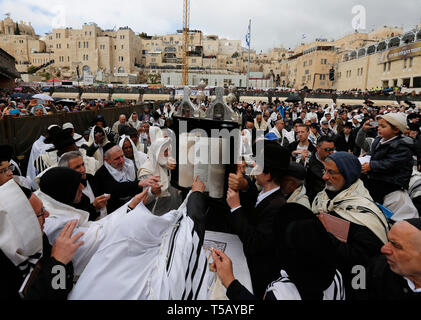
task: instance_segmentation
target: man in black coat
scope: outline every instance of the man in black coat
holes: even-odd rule
[[[373,260],[368,269],[367,276],[367,290],[369,299],[384,300],[421,300],[421,219],[410,219],[410,220],[398,222],[391,229],[388,234],[389,242],[382,247],[381,251],[384,255]]]
[[[317,151],[313,153],[306,167],[307,173],[305,183],[306,193],[309,198],[311,204],[316,195],[325,188],[325,182],[323,179],[324,171],[324,167],[323,163],[328,156],[332,154],[335,150],[335,144],[332,138],[327,136],[323,136],[319,138],[316,146]]]
[[[63,155],[60,159],[59,163],[59,167],[66,167],[74,170],[82,174],[82,183],[85,187],[82,192],[83,192],[82,197],[80,202],[74,205],[75,208],[83,210],[89,212],[89,221],[93,221],[97,220],[100,216],[102,211],[106,213],[106,208],[109,196],[100,193],[100,189],[94,176],[86,173],[86,169],[82,155],[79,151],[73,151]]]
[[[290,156],[288,150],[280,146],[277,142],[269,141],[265,141],[264,146],[264,158],[263,172],[256,176],[257,182],[263,189],[259,195],[255,184],[249,179],[244,178],[240,170],[235,174],[231,174],[229,178],[229,189],[227,195],[227,203],[231,209],[231,213],[228,219],[233,232],[239,236],[243,244],[243,249],[249,266],[254,293],[258,299],[262,299],[267,285],[276,278],[280,265],[273,261],[274,249],[274,242],[273,226],[275,219],[281,212],[281,208],[286,202],[286,201],[280,189],[281,180],[285,170],[288,168]]]
[[[357,152],[355,143],[355,131],[352,130],[352,123],[347,121],[344,125],[343,131],[339,133],[339,131],[336,137],[335,141],[336,151],[352,152],[354,155],[359,156],[359,152]]]
[[[104,165],[96,172],[95,177],[100,194],[106,194],[110,195],[107,205],[107,209],[108,215],[122,206],[137,194],[141,193],[144,187],[152,187],[151,190],[152,194],[156,195],[160,193],[159,177],[152,177],[139,182],[137,177],[130,178],[128,171],[132,171],[126,166],[123,150],[118,146],[113,146],[107,150],[107,147],[104,151]],[[110,144],[106,146],[110,147]]]
[[[28,201],[23,194],[19,196],[16,184],[12,181],[0,189],[1,197],[7,196],[9,191],[13,189],[13,198],[19,197],[19,203],[15,203],[16,209],[9,212],[13,215],[18,214],[27,221],[16,227],[17,232],[8,234],[7,244],[3,249],[3,242],[1,243],[0,256],[0,300],[17,300],[21,299],[32,300],[66,300],[73,286],[73,265],[71,261],[77,250],[83,243],[78,241],[83,234],[71,235],[77,224],[77,220],[69,222],[62,231],[52,247],[49,242],[47,237],[43,232],[45,220],[50,214],[44,209],[42,201],[28,190],[24,190],[32,209],[27,211],[23,203]],[[12,239],[22,235],[39,243],[42,250],[28,256],[24,253],[30,251],[29,247],[33,247],[34,243],[29,243],[20,248],[21,253],[12,252],[13,245],[17,241]],[[29,236],[36,234],[34,228],[41,228],[38,237]],[[65,278],[56,279],[60,272]],[[15,260],[17,255],[21,256],[21,260]],[[33,219],[30,215],[36,215],[37,220]],[[28,221],[34,221],[32,226]],[[2,240],[6,242],[4,234]],[[24,280],[28,280],[24,286]]]

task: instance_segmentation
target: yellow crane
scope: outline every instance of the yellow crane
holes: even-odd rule
[[[189,63],[188,59],[189,45],[189,39],[190,29],[189,31],[190,23],[190,0],[182,0],[184,1],[183,10],[183,84],[185,87],[188,83],[188,79]]]

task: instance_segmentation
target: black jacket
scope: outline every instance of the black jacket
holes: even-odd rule
[[[299,141],[295,141],[291,143],[290,143],[287,148],[291,153],[291,155],[293,151],[296,151],[299,143]],[[310,140],[308,140],[309,142],[308,151],[311,152],[312,156],[317,150],[315,146],[314,146]],[[295,158],[293,155],[292,157],[294,160],[295,162]]]
[[[359,151],[355,149],[356,145],[355,144],[355,136],[353,132],[352,131],[349,137],[348,142],[346,140],[345,135],[342,131],[341,133],[337,135],[335,141],[335,145],[336,151],[341,152],[341,151],[346,152],[347,152],[351,151],[354,155],[359,156]]]
[[[231,213],[229,217],[229,222],[233,233],[237,234],[243,243],[243,248],[249,267],[254,293],[258,299],[262,299],[267,286],[276,276],[279,270],[279,266],[273,258],[275,248],[273,227],[276,216],[280,214],[281,208],[285,203],[285,199],[280,190],[273,193],[267,197],[254,209],[257,197],[257,190],[254,184],[249,181],[249,191],[240,193],[242,207]]]
[[[323,163],[318,160],[316,156],[316,152],[314,152],[311,157],[306,167],[306,176],[305,183],[306,193],[309,198],[311,204],[314,199],[318,193],[322,191],[325,187],[325,182],[322,178],[324,174],[324,167]]]
[[[412,168],[414,163],[413,159],[414,151],[414,143],[413,139],[406,137],[400,136],[391,141],[383,144],[380,143],[381,137],[377,137],[373,142],[371,148],[371,157],[370,164],[371,170],[368,174],[369,179],[380,181],[399,186],[405,189],[408,188],[410,179],[412,174]]]
[[[143,188],[139,187],[138,184],[139,183],[137,179],[132,182],[124,182],[120,183],[115,180],[111,175],[104,165],[96,172],[95,177],[97,183],[99,194],[110,194],[110,198],[108,202],[107,209],[108,215],[118,209],[126,203],[133,197],[137,194],[141,193]]]
[[[362,266],[366,268],[368,267],[370,261],[375,257],[381,255],[380,251],[383,243],[370,229],[365,226],[360,225],[350,222],[350,225],[347,242],[346,243],[342,242],[332,235],[331,238],[335,248],[335,254],[338,264],[338,269],[342,274],[346,291],[346,295],[347,299],[354,299],[357,293],[352,289],[352,279],[356,275],[352,273],[353,266]],[[334,212],[328,212],[332,215],[342,219],[341,217]]]
[[[395,273],[390,269],[385,256],[381,256],[372,260],[367,270],[367,290],[365,290],[367,295],[365,298],[372,300],[412,300],[421,301],[421,293],[415,293],[409,288],[408,283],[403,277]]]
[[[76,209],[78,209],[89,212],[89,221],[94,221],[99,217],[100,213],[91,203],[89,197],[82,193],[82,197],[80,203],[74,205]],[[86,173],[87,179],[89,183],[94,194],[95,198],[100,196],[102,195],[100,192],[100,188],[97,184],[97,180],[93,175],[87,174]]]
[[[39,262],[41,268],[39,272],[29,288],[25,297],[26,300],[66,300],[68,295],[73,287],[73,265],[71,261],[68,265],[65,265],[51,257],[51,250],[52,248],[45,234],[43,236],[43,256]],[[13,264],[0,249],[0,300],[20,300],[19,291],[25,279],[24,275],[20,269]],[[64,266],[66,273],[66,282],[65,289],[58,289],[56,290],[52,288],[53,278],[58,274],[53,272],[53,268],[58,265],[59,266]]]

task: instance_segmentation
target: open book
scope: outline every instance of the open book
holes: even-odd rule
[[[199,175],[199,180],[203,181],[206,186],[205,192],[209,192],[210,198],[222,198],[224,195],[225,173],[227,158],[229,163],[229,143],[228,139],[220,138],[210,138],[198,136],[190,133],[190,134],[180,134],[179,150],[180,154],[179,173],[179,186],[186,188],[190,188],[195,177]]]

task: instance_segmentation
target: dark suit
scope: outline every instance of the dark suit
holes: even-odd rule
[[[94,221],[99,217],[100,213],[91,203],[89,197],[82,193],[82,197],[80,202],[79,203],[75,205],[75,208],[89,212],[89,221]],[[93,192],[95,198],[101,196],[101,189],[97,184],[97,180],[93,175],[87,174],[86,173],[87,179],[89,183]]]
[[[107,209],[108,215],[118,209],[126,203],[133,197],[137,194],[142,192],[142,188],[138,187],[138,180],[131,182],[117,182],[111,175],[104,165],[96,172],[95,177],[99,192],[99,194],[110,194],[111,196],[108,202]]]
[[[230,214],[229,218],[229,222],[233,232],[238,235],[243,244],[243,248],[248,264],[250,271],[254,294],[258,299],[262,299],[268,284],[275,279],[280,267],[273,258],[275,251],[275,244],[273,231],[273,227],[276,216],[280,214],[281,208],[286,202],[280,190],[278,190],[265,198],[255,207],[257,196],[257,190],[254,184],[249,181],[249,190],[246,192],[240,192],[241,202],[243,206]]]

